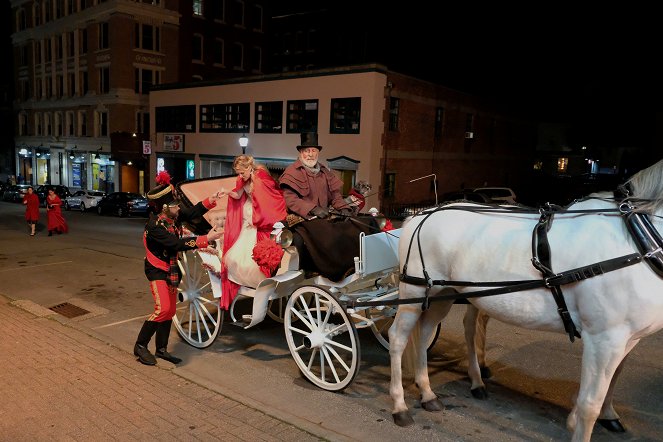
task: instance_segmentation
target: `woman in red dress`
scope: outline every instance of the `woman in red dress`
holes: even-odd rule
[[[39,199],[32,186],[29,186],[27,192],[23,199],[23,203],[26,207],[25,218],[31,230],[30,236],[35,236],[35,231],[36,225],[39,219],[39,208],[40,204]]]
[[[68,233],[68,227],[66,222],[62,215],[61,206],[62,202],[58,195],[54,191],[53,189],[49,189],[46,199],[46,203],[48,219],[48,236],[52,236],[53,232],[60,234],[60,233]]]

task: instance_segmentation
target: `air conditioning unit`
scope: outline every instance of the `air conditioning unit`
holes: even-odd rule
[[[473,139],[474,137],[474,133],[469,131],[467,132],[465,132],[465,138],[468,139]]]

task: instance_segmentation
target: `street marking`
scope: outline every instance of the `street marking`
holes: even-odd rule
[[[71,263],[74,261],[62,261],[64,262],[59,262],[46,264],[42,264],[30,266],[26,266],[15,268],[1,269],[0,272],[10,271],[27,269],[40,267],[64,264]]]
[[[121,321],[116,322],[92,328],[95,329],[101,329],[114,326],[119,325],[137,320],[141,319],[145,320],[149,315],[143,315],[141,316],[132,318]]]

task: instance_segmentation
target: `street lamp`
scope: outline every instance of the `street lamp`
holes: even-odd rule
[[[242,154],[244,154],[246,153],[246,149],[248,145],[249,141],[248,136],[247,138],[246,134],[243,134],[239,139],[239,143],[242,150]]]

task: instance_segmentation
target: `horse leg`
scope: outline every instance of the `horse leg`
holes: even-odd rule
[[[640,341],[638,340],[630,344],[626,355],[617,368],[613,376],[597,422],[609,431],[622,433],[627,431],[621,422],[618,414],[613,407],[613,400],[614,390],[618,377],[623,369],[626,358],[632,349]]]
[[[567,426],[573,433],[572,442],[589,442],[591,437],[594,425],[604,405],[606,398],[610,399],[608,393],[613,379],[626,354],[627,344],[622,337],[615,334],[605,333],[596,337],[585,332],[583,336],[583,354],[579,393],[574,407],[567,420]]]
[[[485,358],[486,356],[486,338],[487,324],[490,317],[485,313],[479,310],[476,327],[475,346],[482,379],[488,379],[492,377],[491,369],[487,367]]]
[[[390,394],[394,403],[392,411],[392,416],[395,424],[399,426],[406,426],[414,424],[413,420],[404,401],[404,393],[402,381],[402,356],[408,342],[409,337],[421,314],[421,310],[419,306],[407,305],[401,305],[398,310],[393,323],[389,329],[389,346],[391,370],[390,389]]]
[[[471,390],[472,396],[478,399],[487,399],[487,391],[482,379],[481,361],[485,367],[485,329],[488,318],[488,315],[482,313],[472,304],[468,304],[463,320],[466,344],[468,355],[468,375],[471,381]]]
[[[451,302],[433,302],[428,310],[422,313],[419,323],[420,338],[410,343],[416,353],[416,361],[415,382],[421,393],[421,404],[422,408],[429,412],[440,411],[444,409],[444,406],[430,387],[430,380],[428,375],[427,356],[427,344],[436,327],[448,313],[453,303]]]

